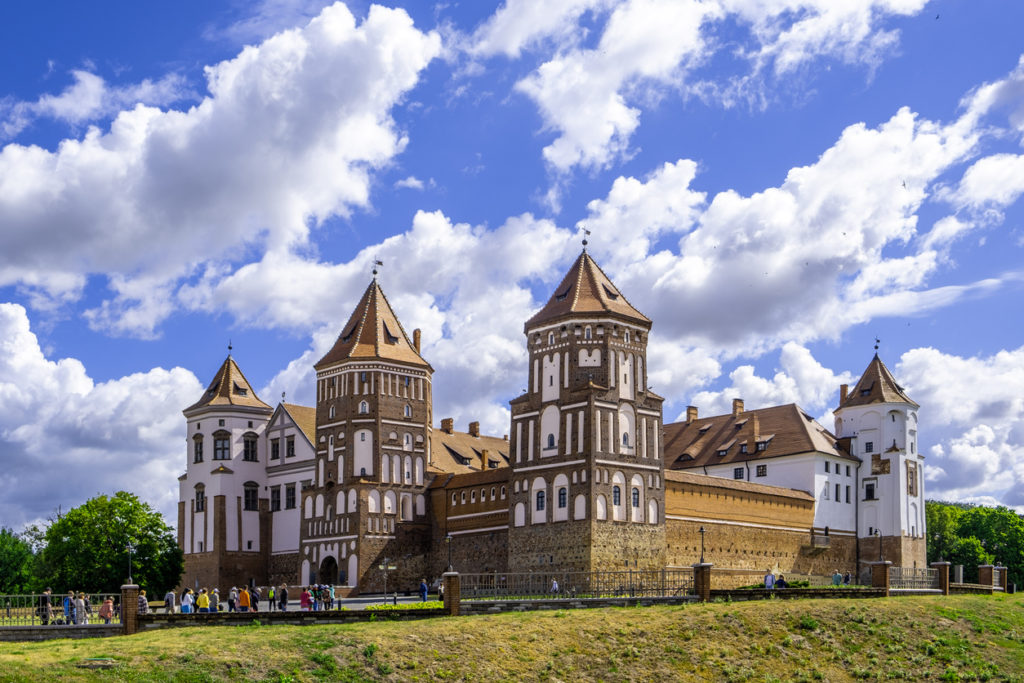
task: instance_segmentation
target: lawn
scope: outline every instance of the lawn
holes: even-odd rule
[[[793,680],[1024,680],[1024,599],[1018,596],[966,596],[843,600],[769,601],[501,614],[407,622],[380,621],[338,626],[265,626],[180,628],[115,638],[0,644],[0,681],[43,681],[88,679],[152,681],[251,680],[261,681],[466,680],[474,681],[573,680],[629,681],[672,680],[788,681]],[[112,659],[114,668],[95,672],[78,667],[93,658]]]

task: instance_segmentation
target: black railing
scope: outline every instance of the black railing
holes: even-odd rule
[[[0,626],[39,626],[44,625],[67,626],[110,623],[120,625],[120,606],[121,594],[89,594],[79,603],[77,599],[72,602],[67,595],[54,594],[50,595],[48,604],[45,594],[16,594],[0,595]],[[109,607],[103,607],[107,599],[111,601]]]
[[[493,600],[534,600],[568,598],[658,597],[687,596],[693,593],[693,571],[689,569],[639,570],[582,572],[550,572],[461,574],[461,600],[466,601]]]

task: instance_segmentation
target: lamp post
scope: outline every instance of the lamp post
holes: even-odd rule
[[[699,532],[701,536],[701,550],[700,563],[703,564],[705,563],[705,551],[704,538],[705,530],[703,526],[699,527]]]
[[[878,527],[874,531],[874,536],[878,539],[879,557],[879,561],[881,562],[883,558],[882,551],[882,541]]]
[[[448,565],[447,572],[453,572],[452,557],[451,552],[451,544],[452,538],[451,534],[447,534],[445,538],[445,542],[447,547],[448,553]]]
[[[135,548],[130,541],[126,544],[126,549],[128,553],[128,584],[130,585],[133,583],[132,578],[132,555]]]

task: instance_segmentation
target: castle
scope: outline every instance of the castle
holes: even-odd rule
[[[258,398],[234,359],[229,354],[198,401],[186,409],[188,454],[186,471],[179,479],[178,538],[185,557],[184,586],[334,583],[355,592],[378,592],[383,586],[382,564],[394,567],[387,582],[404,591],[452,566],[462,572],[687,568],[704,556],[719,569],[741,575],[770,568],[789,573],[859,572],[880,556],[898,566],[925,567],[923,459],[917,449],[917,408],[876,354],[851,392],[842,385],[832,433],[795,404],[749,410],[736,398],[731,414],[703,418],[690,406],[683,422],[663,424],[663,400],[647,386],[647,347],[652,321],[635,309],[584,249],[544,307],[524,324],[529,361],[527,391],[511,401],[510,433],[501,437],[482,435],[476,422],[460,433],[449,418],[433,425],[431,365],[421,355],[419,329],[409,338],[374,276],[334,345],[316,365],[316,406],[268,405]]]

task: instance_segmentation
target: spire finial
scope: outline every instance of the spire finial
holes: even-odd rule
[[[232,343],[230,337],[228,347],[229,356],[231,356],[231,355],[233,348]]]
[[[586,252],[588,243],[587,236],[591,235],[591,231],[582,226],[580,227],[583,231],[584,235],[582,240],[583,252]]]
[[[875,339],[874,351],[875,349],[876,355],[879,348],[880,342],[880,340],[877,336]]]
[[[284,403],[286,398],[286,392],[284,391],[282,391],[281,396],[281,402]]]
[[[375,281],[378,273],[378,267],[383,267],[383,262],[380,260],[375,258],[374,263],[372,270],[373,278]]]

